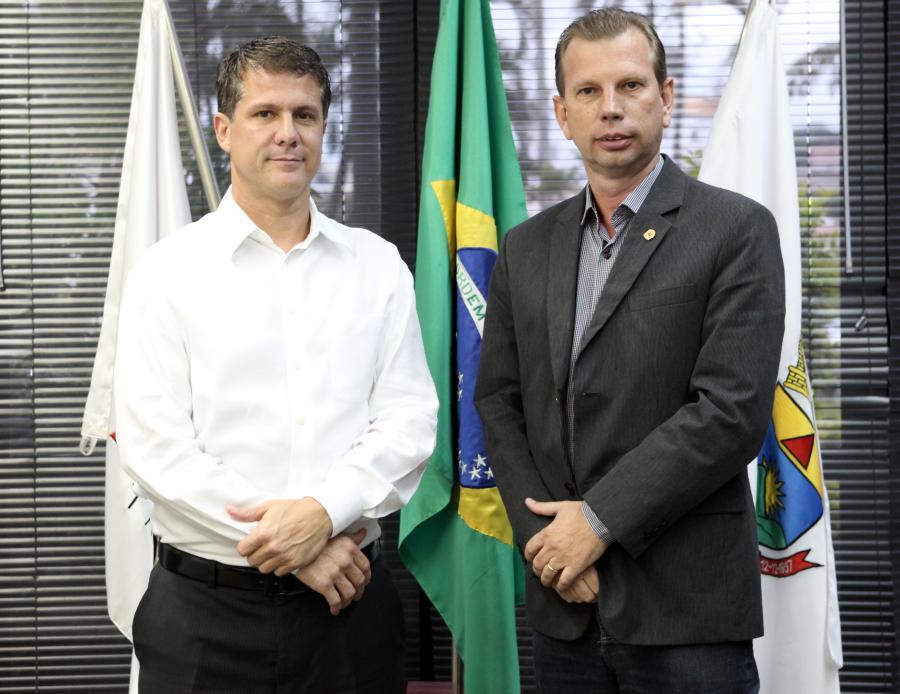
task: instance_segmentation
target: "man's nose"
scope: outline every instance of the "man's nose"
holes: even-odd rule
[[[599,110],[600,119],[604,121],[618,120],[622,119],[624,115],[619,95],[616,90],[607,90],[600,99]]]
[[[279,145],[294,146],[299,142],[299,133],[291,113],[285,113],[278,121],[278,128],[276,134],[276,140]]]

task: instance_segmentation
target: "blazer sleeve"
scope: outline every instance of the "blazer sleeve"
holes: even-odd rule
[[[678,519],[742,473],[760,449],[770,419],[784,330],[784,278],[778,231],[773,217],[766,208],[754,203],[737,207],[735,222],[719,251],[708,294],[701,339],[684,404],[668,419],[661,423],[584,494],[585,500],[629,555],[636,557]]]
[[[549,524],[550,519],[534,515],[524,506],[524,498],[530,497],[540,500],[549,500],[553,498],[539,474],[527,438],[520,375],[519,357],[509,282],[508,253],[510,235],[507,235],[493,271],[490,284],[475,396],[475,404],[481,418],[492,469],[512,527],[521,550],[534,535]]]

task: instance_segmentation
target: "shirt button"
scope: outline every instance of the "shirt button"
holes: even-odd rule
[[[307,419],[303,416],[301,416],[297,418],[297,424],[301,426],[305,425]]]
[[[608,260],[611,256],[611,249],[608,247],[603,250],[603,257]]]

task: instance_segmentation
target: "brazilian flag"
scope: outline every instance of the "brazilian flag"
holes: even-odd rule
[[[514,607],[523,599],[523,569],[504,506],[497,491],[473,399],[490,276],[503,234],[526,218],[524,191],[513,139],[488,0],[443,0],[433,67],[424,156],[418,234],[416,281],[417,306],[428,362],[440,399],[437,445],[416,495],[401,514],[400,556],[447,623],[464,665],[464,690],[469,694],[501,694],[520,691]]]

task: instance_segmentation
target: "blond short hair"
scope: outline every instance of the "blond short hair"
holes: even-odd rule
[[[561,34],[556,47],[555,56],[555,80],[559,96],[564,96],[564,76],[562,66],[562,58],[568,46],[574,38],[581,38],[588,41],[595,41],[617,37],[633,28],[641,32],[649,42],[655,75],[660,87],[667,80],[667,73],[665,49],[653,25],[645,15],[616,8],[603,8],[593,10],[573,21]]]

